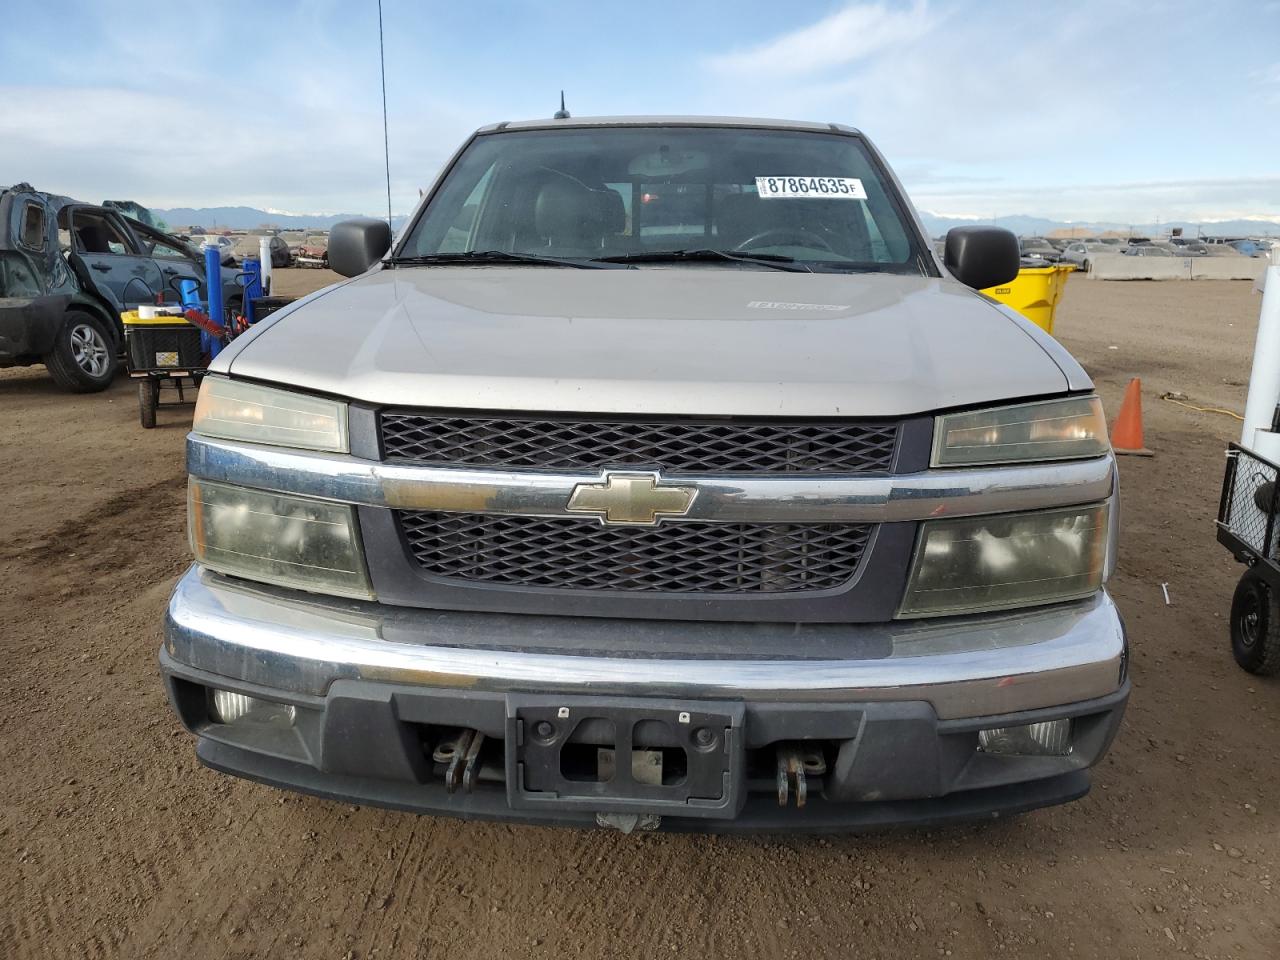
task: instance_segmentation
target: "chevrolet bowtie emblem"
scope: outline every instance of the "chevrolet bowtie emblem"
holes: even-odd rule
[[[606,472],[600,482],[578,484],[573,491],[567,505],[567,511],[594,514],[607,524],[626,524],[655,525],[661,517],[683,516],[690,510],[697,493],[696,487],[662,484],[657,473],[641,473]]]

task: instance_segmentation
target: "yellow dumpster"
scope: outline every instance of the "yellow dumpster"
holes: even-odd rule
[[[1054,312],[1065,287],[1067,275],[1075,269],[1073,265],[1056,264],[1051,266],[1021,269],[1016,277],[1009,284],[988,288],[982,292],[1020,312],[1029,320],[1052,335],[1054,327]]]

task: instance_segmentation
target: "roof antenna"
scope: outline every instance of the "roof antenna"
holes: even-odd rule
[[[561,89],[560,96],[560,108],[553,114],[553,119],[559,120],[568,119],[570,118],[570,114],[565,106],[564,91]]]
[[[389,145],[385,72],[385,58],[383,38],[382,0],[377,2],[379,34],[379,47],[384,129],[384,154],[386,179],[388,226],[392,228],[391,182],[389,164]]]

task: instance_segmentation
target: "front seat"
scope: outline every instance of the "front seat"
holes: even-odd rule
[[[548,255],[568,257],[588,257],[601,255],[607,240],[624,229],[625,215],[621,199],[615,192],[606,188],[594,189],[569,176],[558,176],[543,184],[538,191],[534,206],[534,230]]]
[[[91,222],[77,227],[76,232],[82,252],[96,254],[110,254],[110,237],[107,231],[101,224]]]

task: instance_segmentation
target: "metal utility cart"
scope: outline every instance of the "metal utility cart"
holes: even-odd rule
[[[1277,479],[1280,470],[1274,462],[1233,443],[1229,449],[1217,525],[1217,539],[1247,568],[1239,581],[1231,604],[1230,629],[1233,656],[1243,669],[1259,675],[1271,675],[1280,672],[1280,548],[1277,540],[1277,517],[1280,513]]]
[[[202,343],[201,330],[187,321],[182,315],[162,315],[144,318],[137,310],[120,314],[126,337],[128,375],[138,383],[140,424],[146,429],[154,428],[163,387],[177,394],[177,403],[185,402],[184,379],[189,378],[197,390],[206,370],[208,355]]]
[[[1277,481],[1280,459],[1280,245],[1272,250],[1270,263],[1263,275],[1264,291],[1240,444],[1230,444],[1217,522],[1217,538],[1247,568],[1235,590],[1230,613],[1231,644],[1236,661],[1244,670],[1261,675],[1280,674],[1280,549],[1277,517],[1280,512]]]

